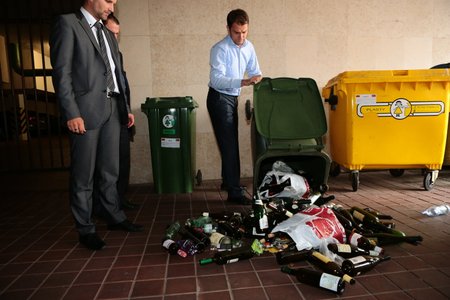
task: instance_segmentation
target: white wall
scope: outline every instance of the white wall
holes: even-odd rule
[[[383,69],[426,69],[439,63],[450,62],[450,0],[245,0],[119,0],[116,9],[121,25],[120,47],[124,55],[126,69],[132,92],[132,108],[136,117],[137,132],[132,148],[132,183],[144,183],[152,181],[150,150],[147,118],[140,108],[146,97],[191,96],[200,104],[197,110],[197,136],[196,167],[202,171],[203,179],[220,179],[220,159],[206,107],[207,84],[209,79],[209,51],[212,45],[226,34],[226,15],[232,9],[241,8],[247,11],[250,17],[249,38],[255,46],[264,77],[310,77],[316,80],[320,89],[330,79],[343,71]],[[242,177],[253,176],[251,155],[250,128],[245,119],[244,108],[245,100],[252,97],[251,88],[245,88],[240,98],[240,138]]]

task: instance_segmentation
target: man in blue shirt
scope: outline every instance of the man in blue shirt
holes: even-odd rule
[[[222,172],[223,186],[228,192],[228,201],[243,204],[250,204],[250,200],[245,196],[244,191],[240,184],[240,161],[238,135],[238,98],[242,87],[254,85],[260,81],[262,77],[254,47],[251,42],[246,39],[248,34],[249,18],[246,12],[240,8],[229,12],[227,19],[227,25],[228,35],[212,47],[210,54],[210,75],[209,90],[207,98],[207,106],[222,159]],[[246,73],[248,78],[243,79]]]

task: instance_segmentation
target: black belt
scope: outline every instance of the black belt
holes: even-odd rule
[[[116,98],[121,94],[119,93],[118,93],[110,91],[110,92],[107,93],[107,98]]]

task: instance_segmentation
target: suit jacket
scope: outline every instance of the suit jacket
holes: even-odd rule
[[[59,100],[62,116],[65,121],[78,117],[83,117],[86,130],[98,128],[101,124],[106,105],[108,105],[106,90],[106,66],[101,54],[101,50],[87,21],[81,12],[63,15],[56,18],[50,39],[50,54],[53,70],[52,77],[56,95]],[[116,66],[115,72],[120,94],[118,101],[118,107],[121,124],[127,124],[130,110],[127,101],[125,80],[122,71],[123,67],[120,58],[118,44],[112,33],[105,29],[105,35],[108,41],[113,59]]]

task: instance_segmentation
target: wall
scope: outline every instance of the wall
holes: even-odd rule
[[[446,0],[250,0],[243,1],[234,0],[119,0],[116,13],[121,22],[121,35],[120,46],[124,55],[125,65],[131,86],[132,96],[132,108],[136,117],[137,132],[132,148],[132,183],[144,183],[152,181],[147,117],[141,112],[140,107],[147,97],[180,96],[190,95],[200,104],[197,113],[197,168],[202,170],[203,179],[220,179],[220,159],[206,107],[207,84],[209,79],[209,51],[212,45],[226,35],[226,15],[232,8],[246,9],[250,17],[249,38],[255,46],[264,77],[310,77],[316,80],[320,89],[330,79],[343,71],[383,69],[427,69],[434,65],[450,61],[450,2]],[[245,88],[240,98],[240,138],[242,177],[253,176],[250,137],[250,127],[245,120],[244,102],[252,97],[251,88]]]

